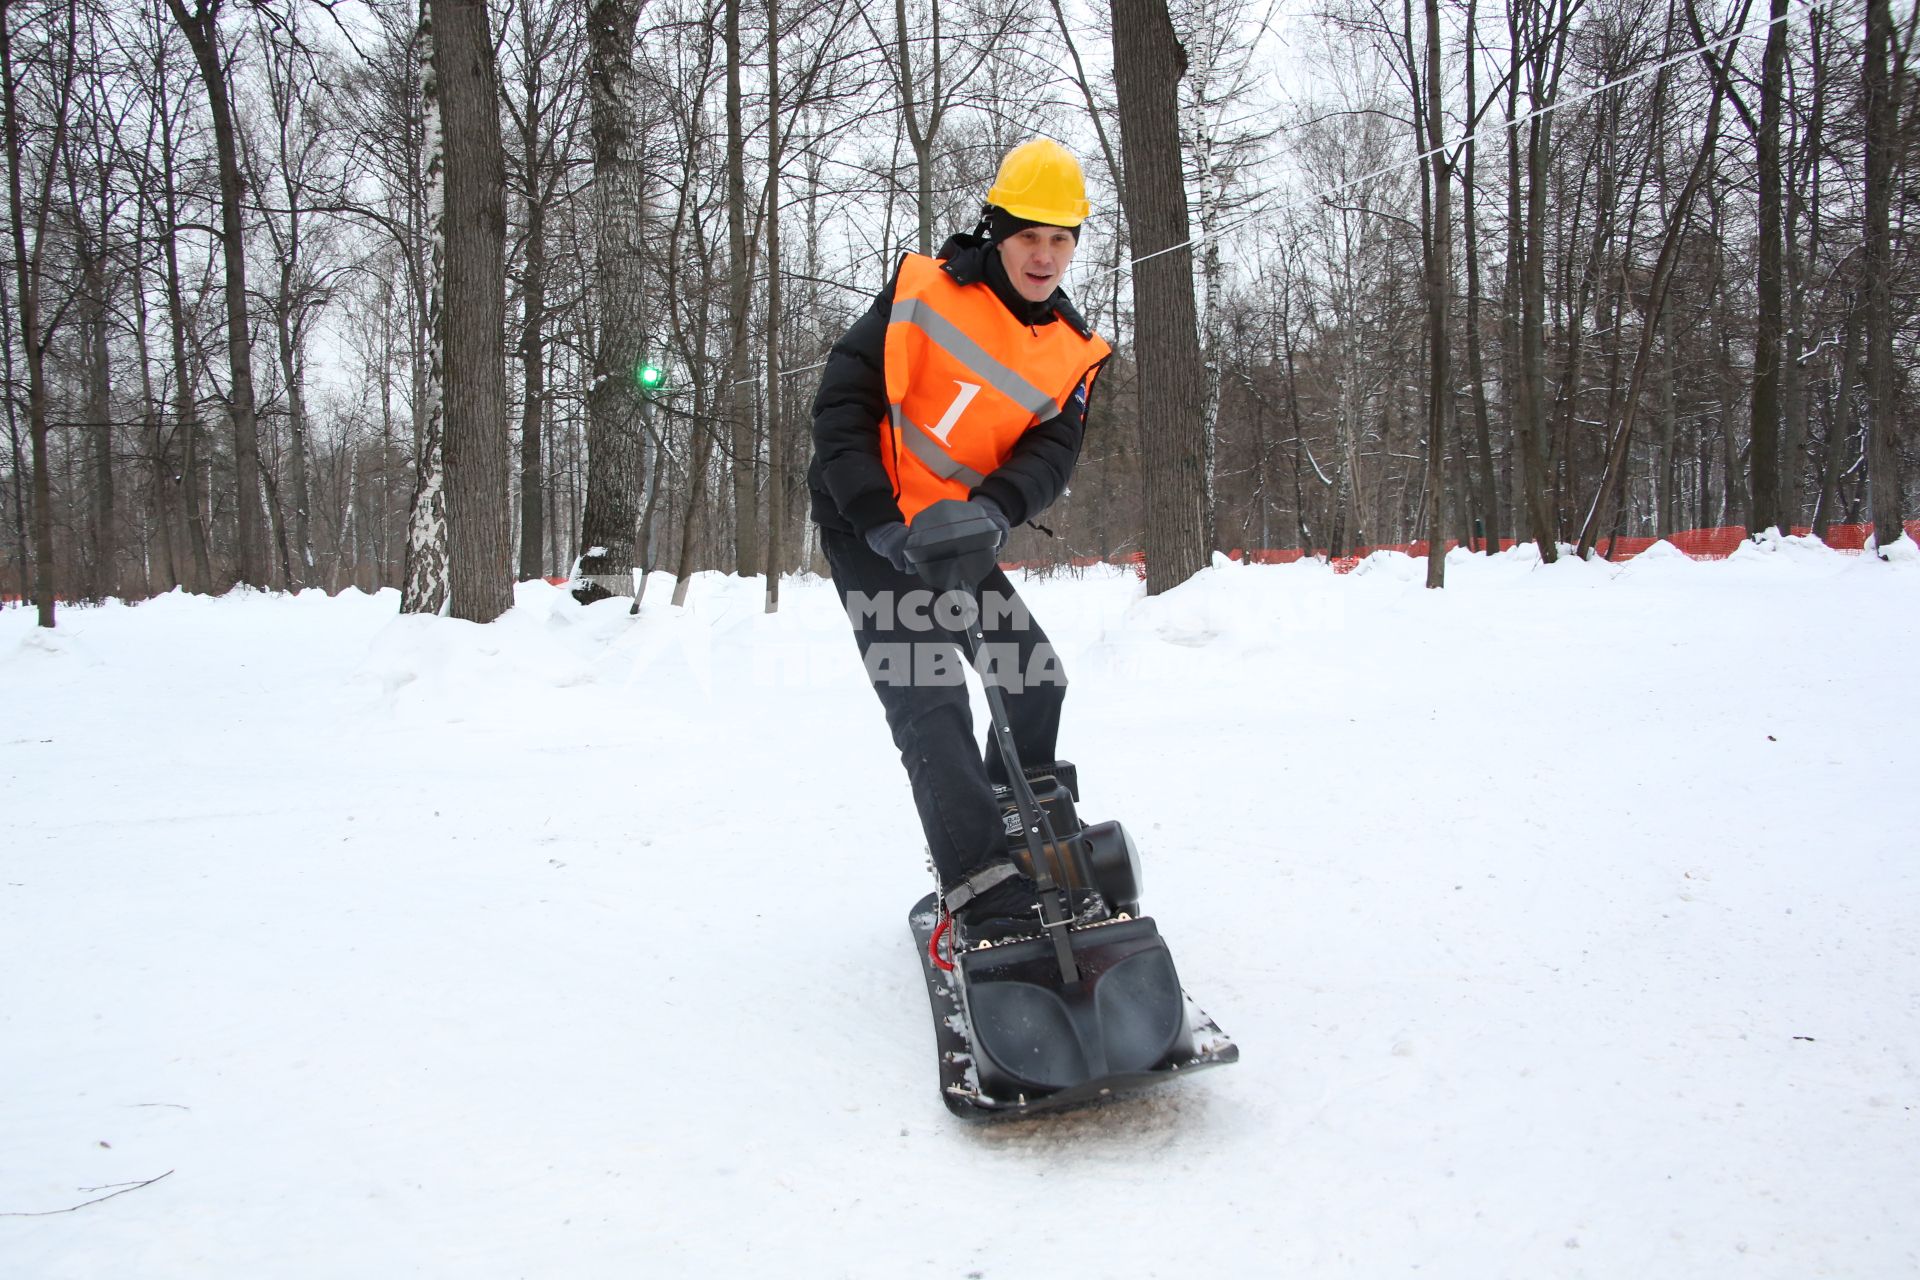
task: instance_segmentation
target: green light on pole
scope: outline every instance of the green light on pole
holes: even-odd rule
[[[637,383],[643,391],[652,391],[662,387],[666,373],[663,368],[651,362],[644,362],[638,368],[635,375]]]

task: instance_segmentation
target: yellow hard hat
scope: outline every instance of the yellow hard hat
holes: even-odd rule
[[[986,200],[992,204],[1025,221],[1052,226],[1077,227],[1091,213],[1080,163],[1064,146],[1048,138],[1031,140],[1014,148],[1004,158]]]

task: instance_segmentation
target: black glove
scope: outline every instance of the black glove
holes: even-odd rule
[[[905,554],[909,535],[908,527],[904,522],[895,521],[876,526],[865,533],[865,541],[872,551],[888,561],[900,572],[910,574],[915,571]]]
[[[969,502],[985,513],[997,526],[999,533],[999,540],[995,547],[996,551],[1005,546],[1011,531],[1011,523],[1008,517],[998,504],[990,498],[982,495],[976,495],[969,498]]]

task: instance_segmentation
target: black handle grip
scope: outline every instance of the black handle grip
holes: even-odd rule
[[[994,569],[1001,538],[1000,526],[980,507],[963,500],[943,499],[925,508],[911,521],[905,555],[923,579],[936,589],[971,588]]]

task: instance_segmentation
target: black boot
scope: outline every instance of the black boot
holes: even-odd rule
[[[1018,872],[1011,860],[1000,859],[981,869],[946,894],[952,916],[958,945],[964,949],[1038,935],[1043,931],[1038,887],[1031,878]],[[959,906],[951,905],[958,898]]]

